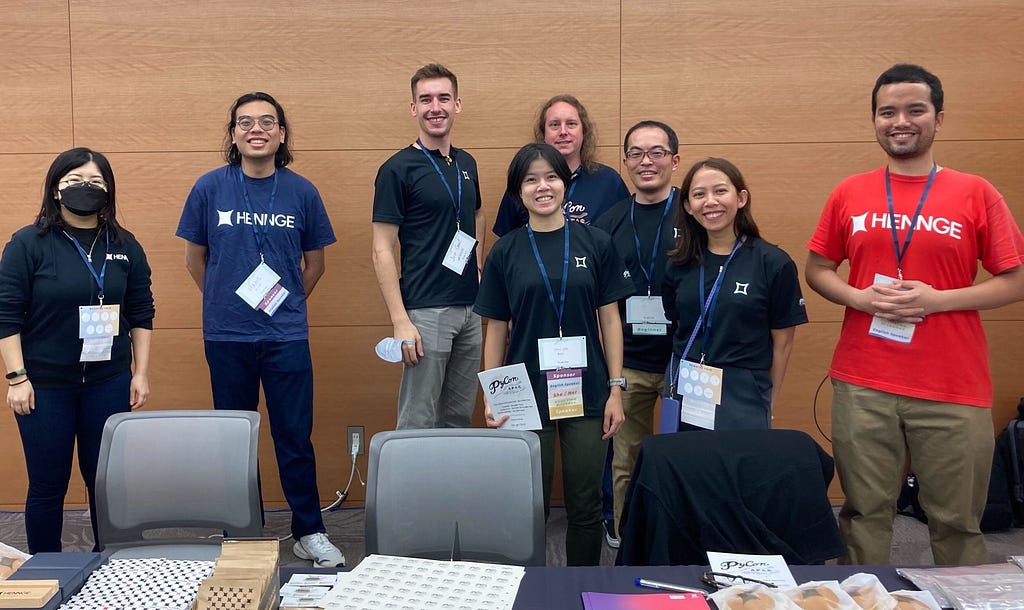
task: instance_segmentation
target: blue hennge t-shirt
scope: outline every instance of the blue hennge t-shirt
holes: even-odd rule
[[[336,240],[322,200],[316,188],[310,181],[286,168],[278,168],[274,176],[257,179],[243,176],[238,165],[228,165],[209,172],[198,179],[186,201],[176,235],[190,242],[209,247],[203,290],[203,319],[204,339],[210,341],[285,341],[308,339],[308,329],[301,266],[303,252],[322,249]],[[260,242],[265,263],[281,277],[280,284],[290,293],[273,316],[251,308],[235,291],[260,263]]]

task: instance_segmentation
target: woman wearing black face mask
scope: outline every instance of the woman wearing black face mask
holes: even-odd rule
[[[0,258],[0,353],[6,366],[9,387],[6,401],[16,417],[24,448],[29,484],[25,512],[29,553],[61,551],[63,504],[71,473],[73,452],[77,438],[79,467],[88,490],[94,535],[96,526],[93,488],[102,429],[109,415],[141,407],[148,400],[148,361],[154,311],[149,266],[140,244],[116,220],[114,175],[105,156],[85,148],[75,148],[57,156],[46,176],[41,209],[34,223],[15,233]]]

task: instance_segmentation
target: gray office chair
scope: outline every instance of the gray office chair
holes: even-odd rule
[[[137,557],[166,557],[178,559],[211,559],[219,555],[221,537],[205,538],[197,536],[151,538],[143,536],[149,530],[169,528],[212,528],[232,537],[254,537],[262,535],[262,516],[257,477],[257,453],[259,414],[255,412],[223,410],[146,411],[115,414],[107,420],[102,435],[96,479],[97,540],[100,551],[118,558]]]
[[[478,429],[428,429],[384,432],[376,434],[370,442],[365,519],[366,555],[375,553],[433,559],[451,559],[456,546],[455,559],[534,566],[545,566],[545,547],[540,445],[537,435],[531,432]]]

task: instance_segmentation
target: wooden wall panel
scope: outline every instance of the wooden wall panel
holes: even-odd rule
[[[622,36],[622,128],[646,118],[662,118],[676,126],[685,141],[704,143],[863,141],[873,137],[864,127],[870,119],[870,91],[879,73],[896,62],[920,63],[940,76],[944,84],[948,110],[960,118],[945,129],[947,137],[961,139],[1018,139],[1024,136],[1024,126],[1005,119],[1007,109],[1019,107],[1024,84],[1016,75],[1024,72],[1024,56],[1016,34],[1024,24],[1024,3],[1002,0],[965,3],[959,0],[913,1],[894,6],[875,2],[798,2],[771,0],[760,2],[712,3],[690,2],[651,3],[623,1]]]
[[[370,213],[376,169],[389,155],[413,141],[417,126],[409,114],[408,77],[422,64],[437,60],[457,71],[464,107],[456,122],[454,144],[472,151],[479,164],[489,249],[495,240],[490,232],[510,158],[530,138],[538,106],[552,94],[572,92],[586,104],[599,133],[599,160],[621,170],[621,136],[635,121],[653,117],[673,124],[684,143],[678,183],[692,161],[711,154],[735,160],[750,182],[756,217],[767,238],[788,250],[802,270],[806,243],[829,192],[843,176],[877,167],[883,160],[871,127],[868,96],[876,74],[896,61],[916,61],[936,71],[945,83],[947,116],[936,146],[940,164],[986,176],[1005,196],[1018,221],[1024,221],[1024,126],[1010,119],[1024,97],[1024,55],[1016,34],[1024,27],[1024,5],[1014,0],[905,2],[899,15],[879,0],[713,3],[686,0],[656,5],[630,0],[572,0],[555,11],[543,1],[422,3],[303,0],[285,6],[269,1],[208,3],[178,0],[155,4],[138,0],[43,0],[33,3],[1,1],[0,52],[12,59],[0,66],[7,99],[8,136],[0,146],[0,182],[7,189],[0,236],[29,223],[37,212],[44,173],[57,152],[78,144],[108,152],[119,182],[119,216],[144,244],[153,270],[157,311],[150,408],[208,408],[212,400],[202,345],[200,295],[183,267],[184,242],[173,236],[184,200],[198,175],[219,165],[228,105],[242,92],[261,88],[275,94],[287,108],[296,170],[314,182],[322,193],[339,242],[327,249],[328,271],[310,302],[311,339],[316,377],[316,431],[321,495],[327,503],[349,474],[343,432],[346,425],[365,425],[368,435],[393,427],[400,367],[380,362],[369,350],[392,329],[376,285],[370,258]],[[812,322],[799,329],[775,424],[809,431],[819,441],[810,404],[833,351],[843,311],[804,287]],[[997,426],[1008,420],[1019,393],[1024,303],[982,314],[992,346]],[[24,498],[24,466],[14,417],[0,417],[0,508],[20,509]],[[261,453],[268,505],[283,506],[266,424]],[[818,400],[818,419],[827,431],[831,388],[826,384]],[[84,502],[82,486],[73,482],[70,503]],[[349,502],[361,502],[363,489],[356,489]]]
[[[570,28],[560,18],[538,19],[551,13],[550,5],[542,0],[507,3],[473,2],[421,2],[412,10],[407,2],[294,2],[202,3],[180,0],[155,4],[133,0],[72,1],[71,6],[75,70],[84,76],[75,80],[76,135],[105,148],[121,150],[207,150],[222,137],[225,109],[242,92],[259,89],[279,96],[295,126],[296,146],[309,149],[395,149],[409,142],[409,79],[416,68],[431,61],[441,61],[458,73],[465,110],[459,120],[466,129],[463,146],[489,146],[522,139],[517,122],[502,118],[533,115],[540,101],[563,90],[570,67],[576,70],[572,89],[589,102],[597,119],[614,125],[618,115],[619,2],[575,0],[558,5],[559,15],[573,15]],[[566,56],[580,59],[566,66]]]
[[[43,0],[28,2],[6,0],[0,3],[0,58],[0,76],[4,97],[3,121],[5,136],[0,142],[0,153],[27,153],[63,150],[70,145],[73,119],[70,95],[71,73],[69,54],[69,24],[66,0]]]

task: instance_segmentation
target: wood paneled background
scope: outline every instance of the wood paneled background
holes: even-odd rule
[[[731,158],[746,173],[761,230],[803,266],[806,243],[829,191],[842,178],[883,162],[871,128],[870,91],[877,74],[899,60],[920,63],[943,78],[947,116],[936,147],[940,164],[984,175],[1001,190],[1018,220],[1024,220],[1024,122],[1018,120],[1024,97],[1024,4],[1017,0],[912,0],[896,4],[872,0],[770,0],[731,2],[605,0],[424,2],[325,0],[224,2],[111,0],[0,0],[0,80],[3,96],[0,172],[4,206],[0,234],[6,235],[31,221],[38,210],[44,173],[57,152],[83,145],[108,153],[117,175],[121,218],[143,243],[153,269],[157,312],[149,409],[211,407],[200,325],[200,296],[183,267],[184,243],[173,235],[183,202],[196,177],[219,164],[229,104],[244,91],[266,90],[287,108],[296,169],[319,186],[340,242],[327,249],[327,272],[310,303],[311,341],[316,372],[316,445],[321,493],[326,503],[349,476],[344,426],[365,425],[369,435],[393,427],[400,367],[376,359],[372,345],[392,331],[369,261],[372,181],[379,163],[415,138],[416,126],[408,111],[410,75],[425,62],[442,62],[458,73],[463,107],[453,141],[477,156],[488,223],[493,220],[507,163],[516,149],[528,140],[538,106],[551,95],[570,91],[585,103],[598,127],[601,161],[620,168],[622,133],[637,120],[652,118],[669,122],[680,134],[684,169],[697,158],[713,155]],[[816,389],[827,368],[843,312],[805,289],[811,323],[799,328],[775,426],[804,429],[828,448],[817,426],[829,433],[830,388],[826,383],[813,409]],[[1024,354],[1024,304],[985,313],[996,393],[994,427],[1004,426],[1023,391],[1019,366]],[[4,414],[0,419],[0,508],[21,510],[25,491],[24,464],[14,417]],[[264,424],[263,471],[267,505],[284,506]],[[74,480],[68,503],[84,503],[82,484]],[[363,502],[362,489],[354,489],[349,503]],[[948,357],[958,357],[954,339]]]

